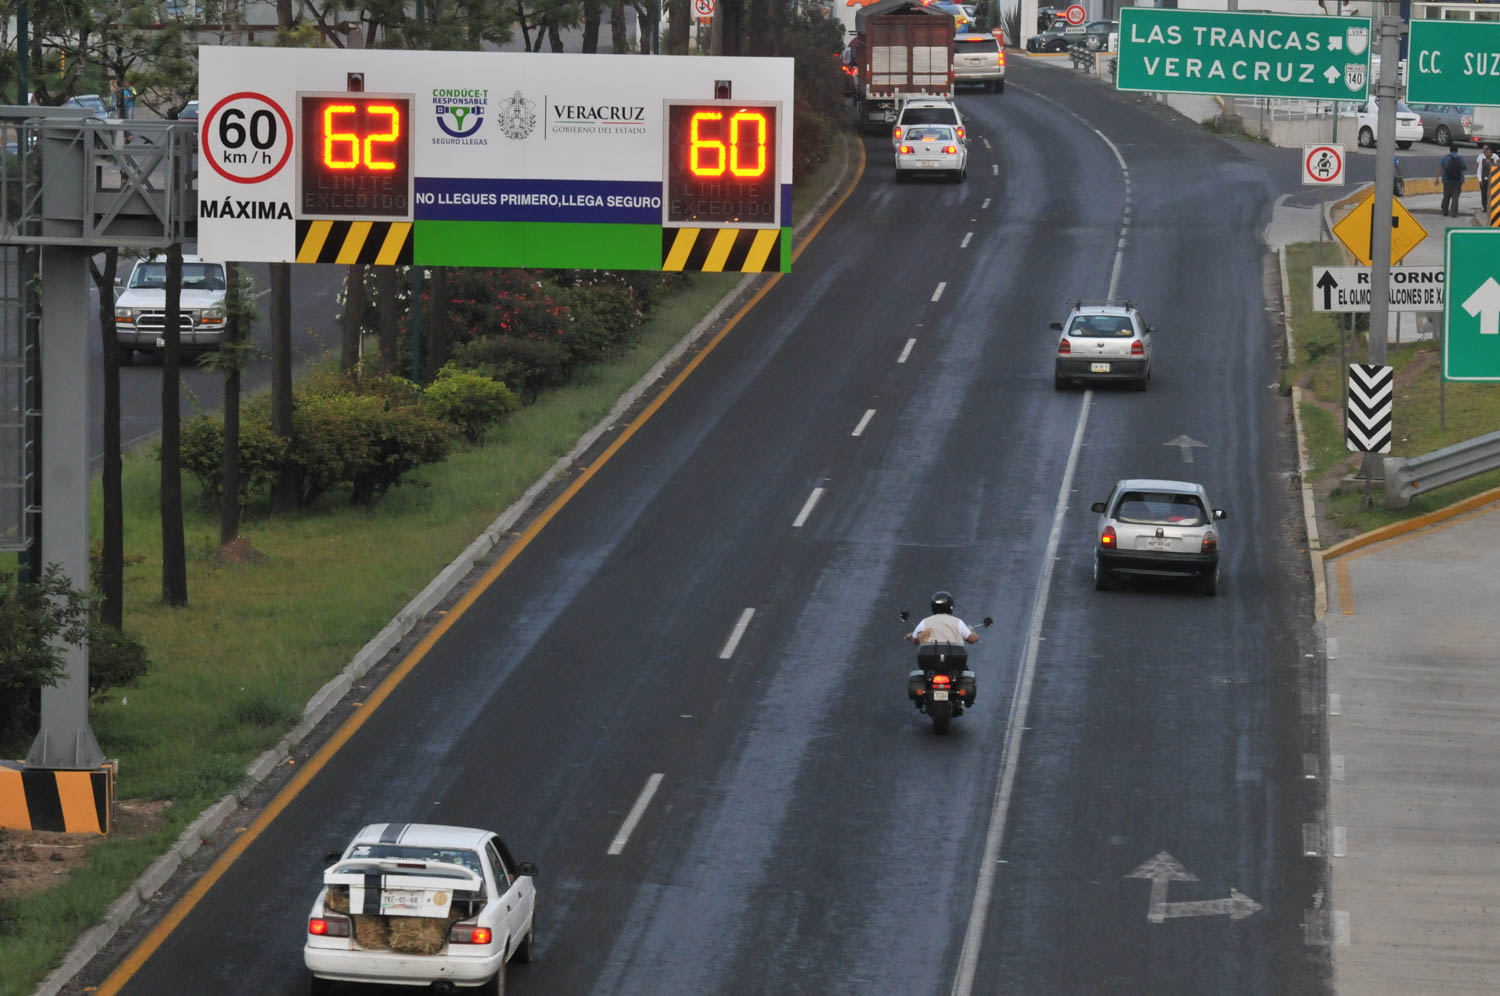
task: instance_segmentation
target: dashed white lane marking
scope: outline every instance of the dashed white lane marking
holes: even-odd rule
[[[793,523],[793,528],[799,528],[803,526],[809,517],[814,508],[820,499],[824,489],[820,487],[813,489],[810,495]]]
[[[939,282],[931,298],[931,302],[937,302],[941,297],[946,286],[946,282]]]
[[[1332,851],[1334,857],[1342,857],[1346,856],[1347,850],[1347,829],[1342,826],[1334,826],[1332,836]]]
[[[720,660],[727,660],[731,658],[746,630],[755,612],[754,608],[746,608],[740,616],[728,639],[719,654]]]
[[[874,408],[866,411],[852,432],[852,436],[857,437],[861,436],[863,432],[875,414]]]
[[[1343,754],[1334,754],[1330,756],[1330,778],[1334,781],[1343,781],[1345,774],[1345,760]]]
[[[967,248],[972,238],[973,234],[974,233],[970,232],[965,234],[960,244],[960,248]]]
[[[1350,914],[1346,911],[1334,911],[1332,915],[1334,931],[1334,942],[1336,947],[1348,947],[1350,943]]]
[[[1337,659],[1338,655],[1338,641],[1336,637],[1329,637],[1327,640],[1327,648],[1326,655],[1327,659],[1332,660]]]
[[[992,175],[998,175],[998,164],[992,164]]]
[[[916,342],[916,338],[909,338],[897,360],[897,364],[904,364],[907,360]]]
[[[616,855],[621,853],[626,845],[630,836],[639,822],[657,790],[664,776],[662,773],[653,773],[648,779],[646,784],[609,847],[607,854]]]
[[[1339,693],[1329,693],[1329,706],[1328,711],[1330,716],[1337,716],[1341,715],[1341,697]]]
[[[992,147],[991,144],[987,138],[981,138],[982,141],[986,149],[990,149]]]
[[[991,202],[991,198],[986,197],[981,205],[981,209],[987,209]]]

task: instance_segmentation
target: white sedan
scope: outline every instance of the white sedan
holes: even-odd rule
[[[441,984],[486,993],[503,993],[505,964],[512,959],[528,963],[533,957],[535,924],[534,865],[513,860],[501,839],[492,832],[469,828],[423,824],[385,823],[363,827],[341,855],[329,855],[320,891],[307,918],[304,958],[314,996],[328,992],[334,981],[404,985]]]
[[[897,146],[894,157],[895,179],[902,183],[911,175],[922,173],[946,175],[958,182],[965,180],[968,154],[965,140],[958,138],[952,125],[918,125],[908,128]]]
[[[1403,101],[1397,101],[1395,136],[1397,148],[1407,149],[1423,138],[1422,117]],[[1362,105],[1356,105],[1355,118],[1357,142],[1361,148],[1375,148],[1378,117],[1376,99],[1372,96]]]

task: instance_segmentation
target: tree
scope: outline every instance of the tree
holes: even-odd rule
[[[363,333],[363,322],[365,310],[365,265],[351,264],[347,270],[345,282],[345,301],[341,324],[341,347],[339,368],[341,372],[349,372],[359,365],[360,339]]]
[[[98,292],[100,334],[103,359],[103,409],[102,414],[103,446],[102,491],[103,503],[101,560],[99,574],[100,602],[99,613],[102,622],[119,630],[123,623],[123,502],[121,490],[122,459],[121,455],[119,358],[113,310],[115,277],[120,253],[116,247],[104,251],[104,267],[102,272],[91,257],[88,266]]]
[[[270,313],[272,430],[289,448],[293,435],[293,402],[291,330],[291,263],[273,263],[269,265],[271,308]],[[297,507],[295,480],[288,465],[276,478],[271,495],[271,510],[273,514],[291,514]]]
[[[378,311],[379,331],[380,373],[388,375],[397,369],[398,311],[397,283],[398,273],[404,273],[405,269],[389,266],[375,267],[376,277],[376,292],[380,303]]]
[[[174,241],[168,248],[166,263],[166,288],[162,386],[160,509],[162,532],[162,597],[168,605],[182,606],[188,603],[181,477],[180,368],[181,351],[180,341],[182,257],[181,244]]]
[[[669,0],[669,32],[667,42],[667,53],[679,55],[687,54],[693,17],[690,0]]]
[[[602,9],[601,0],[582,0],[582,43],[581,52],[586,53],[598,53],[598,38],[602,20]]]
[[[220,546],[227,544],[238,536],[241,512],[239,499],[240,479],[241,374],[253,355],[253,347],[249,341],[249,332],[257,317],[253,299],[253,280],[235,261],[227,262],[226,317],[225,335],[220,349],[205,356],[200,365],[221,372],[224,378],[224,428],[220,467],[222,483],[220,510]]]
[[[629,51],[625,22],[625,0],[610,0],[610,14],[611,48],[614,53],[624,53]]]

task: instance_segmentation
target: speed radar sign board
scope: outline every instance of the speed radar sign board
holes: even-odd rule
[[[649,56],[632,58],[628,75],[614,56],[559,54],[540,59],[519,53],[206,47],[200,49],[200,100],[209,109],[200,132],[205,169],[199,171],[199,253],[245,261],[371,263],[533,268],[787,270],[791,245],[793,63],[791,59]],[[720,80],[732,82],[733,100],[714,98]],[[347,82],[357,73],[364,86],[350,93]]]

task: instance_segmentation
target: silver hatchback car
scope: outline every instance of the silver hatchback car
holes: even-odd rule
[[[1154,479],[1126,479],[1117,482],[1106,501],[1092,503],[1091,510],[1099,515],[1094,564],[1095,589],[1108,590],[1120,575],[1195,578],[1201,594],[1215,595],[1218,583],[1220,547],[1220,521],[1226,518],[1225,510],[1212,507],[1203,485],[1189,482]]]
[[[1055,362],[1054,387],[1061,389],[1070,382],[1095,380],[1129,382],[1138,390],[1146,390],[1151,374],[1151,340],[1156,326],[1144,323],[1134,303],[1086,304],[1078,301],[1064,323],[1052,322],[1050,329],[1059,334]]]

